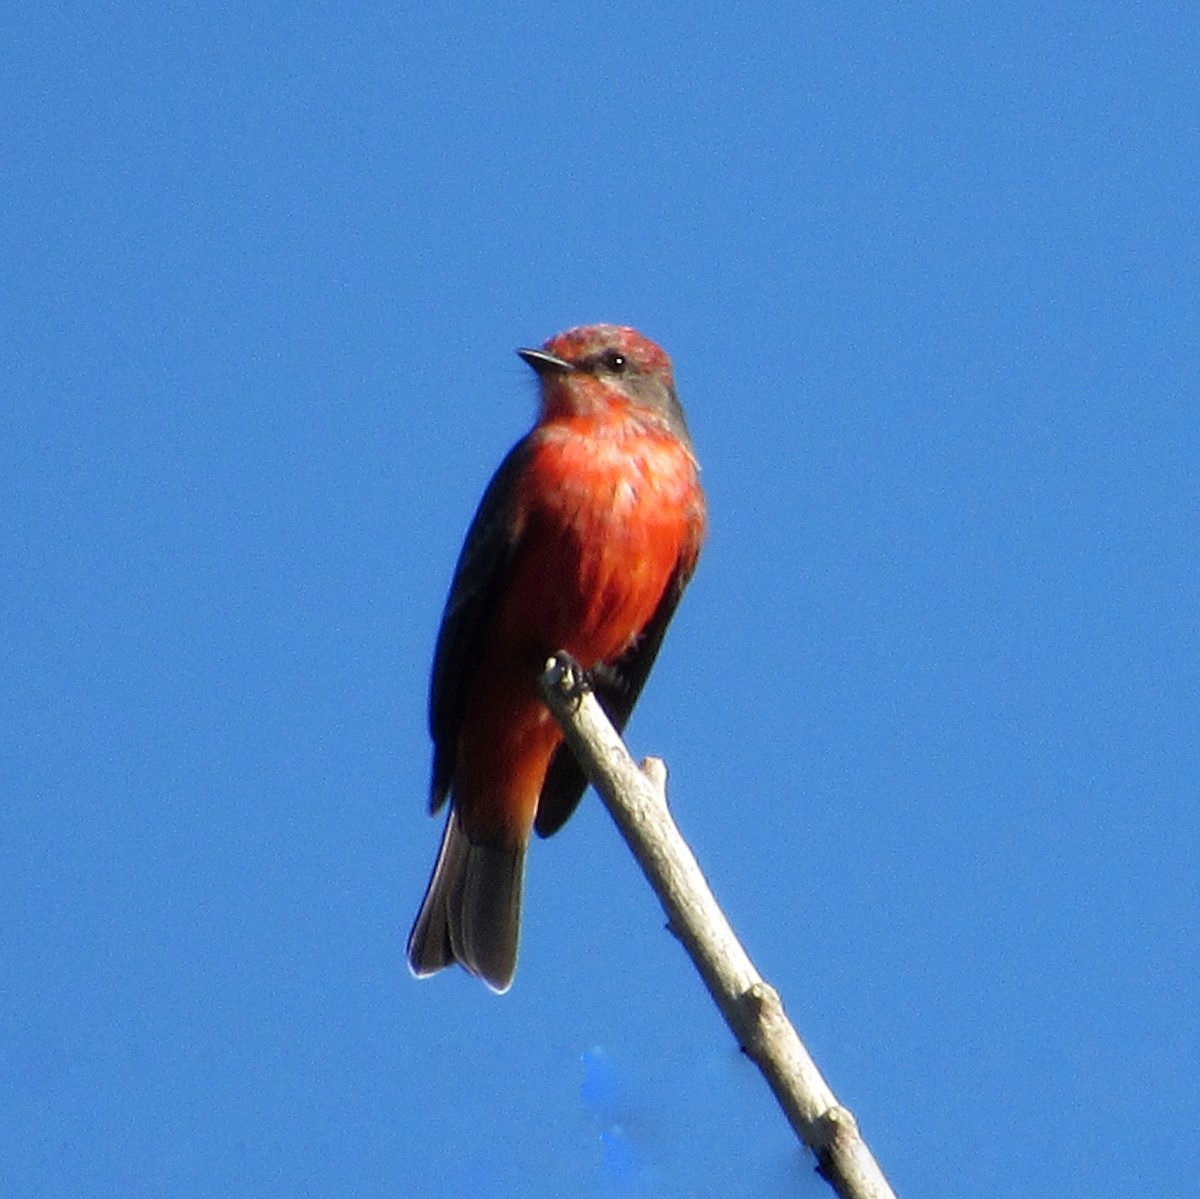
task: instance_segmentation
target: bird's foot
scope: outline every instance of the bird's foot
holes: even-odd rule
[[[564,650],[558,650],[547,664],[547,670],[553,672],[554,683],[564,696],[575,702],[593,690],[593,680],[592,673],[586,669],[570,654]]]

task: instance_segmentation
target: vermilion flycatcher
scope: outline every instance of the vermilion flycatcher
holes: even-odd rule
[[[541,407],[535,426],[505,458],[483,496],[459,558],[436,645],[428,716],[434,747],[430,807],[435,813],[449,796],[451,806],[434,872],[407,945],[413,973],[428,976],[456,960],[498,992],[508,989],[515,972],[525,855],[532,828],[545,837],[560,829],[578,803],[587,782],[537,691],[537,679],[550,655],[563,649],[588,671],[593,690],[618,728],[623,727],[639,695],[685,585],[694,571],[705,527],[705,503],[692,446],[665,352],[631,328],[601,325],[573,329],[519,355],[539,374]]]

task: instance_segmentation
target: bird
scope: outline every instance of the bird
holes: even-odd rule
[[[695,569],[706,529],[706,501],[669,357],[658,345],[628,326],[597,324],[572,328],[518,354],[537,374],[541,400],[534,427],[509,451],[486,488],[458,559],[436,642],[430,685],[428,716],[433,748],[429,811],[450,805],[436,862],[406,948],[411,972],[424,978],[456,962],[500,994],[510,989],[516,968],[525,862],[532,830],[546,838],[561,828],[581,800],[587,781],[538,692],[537,680],[549,657],[562,651],[577,663],[615,726],[623,728],[640,694],[675,609]]]

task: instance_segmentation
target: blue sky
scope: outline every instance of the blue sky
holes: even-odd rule
[[[671,352],[710,499],[711,537],[628,734],[634,752],[668,759],[672,805],[720,900],[902,1196],[1189,1195],[1200,1167],[1198,936],[1197,330],[1200,20],[1193,5],[931,4],[466,6],[131,5],[15,5],[3,17],[0,423],[0,722],[0,1193],[24,1196],[814,1196],[827,1193],[724,1028],[596,799],[531,855],[521,967],[503,999],[458,972],[415,983],[402,952],[441,828],[426,816],[425,692],[433,638],[461,537],[491,471],[533,417],[534,379],[511,350],[586,321],[633,323]]]

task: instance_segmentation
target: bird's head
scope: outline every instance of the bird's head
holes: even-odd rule
[[[663,426],[690,445],[683,414],[676,394],[670,359],[660,347],[630,327],[600,324],[573,328],[550,338],[541,349],[522,348],[516,352],[538,373],[542,386],[544,417],[602,414],[607,410],[619,410]]]

